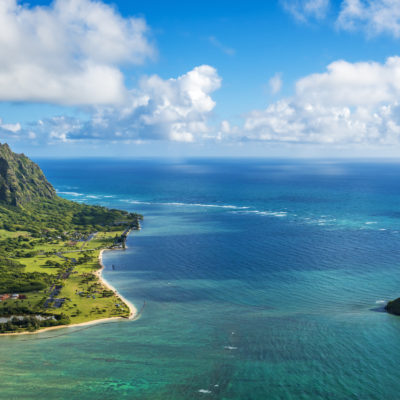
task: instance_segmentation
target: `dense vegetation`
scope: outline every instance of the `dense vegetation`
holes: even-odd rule
[[[34,236],[39,237],[47,232],[56,235],[61,235],[66,231],[75,230],[81,232],[106,231],[117,231],[121,229],[121,226],[128,226],[137,227],[140,219],[143,218],[140,215],[119,210],[112,210],[97,206],[91,206],[77,203],[57,197],[56,198],[34,202],[18,207],[0,204],[0,229],[4,229],[11,232],[23,230],[29,232]]]
[[[13,153],[7,145],[0,145],[0,318],[7,318],[0,323],[0,333],[25,330],[34,330],[44,326],[57,325],[94,318],[125,315],[127,311],[126,305],[122,304],[113,292],[102,287],[92,272],[99,268],[97,258],[101,248],[124,247],[127,233],[131,229],[139,229],[141,215],[124,211],[80,204],[60,198],[45,177],[40,168],[25,156]]]
[[[70,318],[62,313],[61,315],[51,316],[44,318],[40,319],[32,315],[20,318],[16,317],[12,317],[9,321],[0,324],[0,333],[14,332],[20,330],[34,331],[40,328],[55,326],[60,325],[65,325],[70,323]]]
[[[0,202],[7,204],[16,206],[28,203],[36,199],[51,199],[56,197],[55,190],[47,180],[39,167],[23,154],[17,154],[13,153],[7,144],[0,145]]]

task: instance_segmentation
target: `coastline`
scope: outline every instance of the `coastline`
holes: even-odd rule
[[[63,325],[48,327],[31,332],[16,332],[4,333],[0,334],[0,337],[5,336],[28,335],[37,334],[59,329],[68,328],[82,327],[121,320],[134,320],[138,315],[138,311],[136,307],[128,300],[123,296],[103,277],[102,272],[104,270],[105,266],[103,262],[103,252],[107,250],[111,251],[116,249],[109,249],[105,248],[100,250],[99,257],[98,257],[100,268],[93,273],[99,279],[100,283],[108,289],[113,291],[116,297],[128,306],[129,310],[129,317],[111,317],[94,320],[75,324]]]
[[[117,291],[103,276],[102,273],[105,267],[103,263],[103,258],[102,258],[104,251],[108,250],[111,251],[114,249],[101,249],[99,255],[99,263],[101,267],[101,268],[94,273],[98,278],[102,284],[108,288],[110,290],[112,290],[117,297],[128,306],[129,310],[129,314],[128,318],[122,317],[111,317],[111,318],[126,319],[133,319],[137,316],[138,312],[137,308],[128,300]]]

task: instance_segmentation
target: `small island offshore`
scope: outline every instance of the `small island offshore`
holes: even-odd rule
[[[105,249],[125,249],[126,238],[130,231],[140,229],[141,215],[113,209],[77,203],[60,198],[37,165],[24,155],[13,153],[7,144],[0,144],[0,334],[13,334],[34,332],[45,329],[54,329],[62,326],[92,323],[115,318],[132,318],[136,313],[134,306],[120,296],[101,276],[102,265],[101,256]]]

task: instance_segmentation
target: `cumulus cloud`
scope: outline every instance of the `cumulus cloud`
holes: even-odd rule
[[[374,35],[384,33],[390,34],[396,38],[400,38],[400,2],[397,0],[344,0],[342,4],[342,8],[337,21],[338,27],[345,30],[364,30],[370,35]]]
[[[22,127],[20,123],[14,123],[16,124],[8,123],[4,123],[2,119],[0,117],[0,135],[2,139],[2,140],[9,139],[13,139],[17,138],[18,139],[23,137],[24,138],[28,138],[24,132]]]
[[[391,57],[383,64],[371,62],[350,63],[343,61],[338,61],[329,65],[324,73],[311,75],[299,80],[296,85],[296,93],[292,98],[284,99],[270,105],[264,110],[256,110],[247,115],[244,126],[244,138],[248,140],[262,140],[280,142],[319,143],[339,144],[348,143],[365,143],[396,144],[400,143],[400,57]]]
[[[311,19],[316,19],[320,20],[326,17],[330,4],[330,0],[281,0],[281,3],[286,11],[290,13],[294,18],[301,22],[305,22]]]
[[[4,130],[9,132],[16,133],[20,131],[21,130],[21,126],[20,123],[11,124],[3,123],[2,119],[0,117],[0,128]]]
[[[0,101],[19,101],[44,102],[71,105],[102,104],[114,104],[123,100],[126,94],[123,76],[119,68],[123,64],[139,64],[154,54],[154,49],[148,38],[148,28],[143,18],[124,18],[113,8],[100,1],[88,0],[56,0],[48,7],[32,7],[18,4],[16,0],[0,0]]]
[[[86,121],[68,117],[61,117],[49,119],[30,126],[29,130],[39,137],[46,137],[52,141],[93,140],[157,140],[161,139],[184,142],[193,142],[198,136],[207,135],[208,131],[207,118],[216,105],[210,94],[221,86],[221,79],[213,67],[206,65],[202,65],[177,78],[164,80],[156,75],[142,78],[138,88],[130,91],[124,104],[116,107],[96,107],[90,120]]]
[[[329,65],[323,73],[312,74],[297,81],[294,95],[271,104],[265,110],[254,110],[246,115],[242,128],[224,119],[218,128],[210,128],[208,121],[216,105],[211,94],[221,86],[221,79],[213,67],[205,65],[197,67],[177,78],[163,79],[156,75],[142,78],[137,88],[129,92],[127,99],[122,106],[100,106],[93,110],[91,118],[86,121],[68,117],[60,117],[41,121],[22,130],[17,134],[36,139],[43,138],[52,142],[87,140],[129,141],[164,140],[191,142],[198,140],[239,141],[259,141],[295,143],[311,143],[332,145],[355,144],[400,144],[400,57],[390,57],[385,63],[367,62],[351,63],[344,61],[337,61]]]
[[[390,57],[384,64],[373,62],[362,62],[352,63],[344,61],[336,61],[327,66],[327,72],[319,74],[313,74],[299,80],[296,85],[296,90],[297,96],[310,103],[321,103],[325,105],[345,106],[371,106],[381,103],[389,103],[399,99],[400,91],[400,57]]]

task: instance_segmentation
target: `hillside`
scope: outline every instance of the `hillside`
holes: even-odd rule
[[[6,144],[0,144],[0,203],[16,206],[20,206],[35,200],[44,199],[51,199],[56,197],[56,193],[52,185],[48,182],[39,166],[33,162],[23,154],[17,154],[11,151],[10,147]]]
[[[24,155],[14,153],[7,144],[0,144],[0,228],[12,232],[24,230],[36,236],[40,236],[44,233],[53,231],[59,235],[64,231],[69,231],[73,230],[82,232],[119,230],[123,227],[137,228],[140,215],[119,210],[111,210],[104,207],[82,204],[63,199],[57,195],[53,187],[47,180],[40,167]]]
[[[128,307],[117,295],[102,284],[95,272],[100,268],[99,257],[101,249],[124,248],[128,232],[140,228],[141,215],[120,210],[77,203],[59,197],[38,166],[23,154],[14,154],[6,143],[0,146],[0,318],[8,320],[0,324],[0,333],[35,330],[41,327],[85,322],[103,318],[128,317],[130,312]]]

